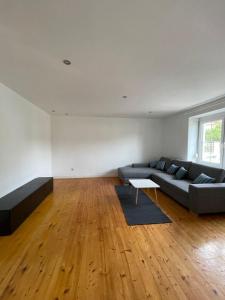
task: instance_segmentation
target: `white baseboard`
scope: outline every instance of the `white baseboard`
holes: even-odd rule
[[[80,177],[76,176],[78,177],[72,176],[53,176],[53,179],[75,179],[90,178],[117,178],[118,176],[114,174],[115,175],[104,175],[100,174],[102,175],[88,176],[82,176]]]

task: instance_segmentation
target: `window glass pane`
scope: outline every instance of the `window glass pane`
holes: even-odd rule
[[[204,123],[202,129],[202,135],[203,133],[202,140],[202,161],[203,161],[220,164],[221,160],[221,151],[222,131],[222,120],[214,120],[216,121],[212,121]]]

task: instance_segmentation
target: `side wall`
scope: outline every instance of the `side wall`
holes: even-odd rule
[[[49,115],[0,83],[0,167],[0,197],[6,194],[25,183],[36,177],[43,176],[51,176],[51,121]]]
[[[80,117],[72,117],[54,116],[52,119],[52,138],[53,160],[53,173],[54,177],[83,177],[106,176],[115,176],[117,173],[117,168],[123,166],[136,162],[145,162],[152,158],[158,158],[160,155],[162,131],[161,120],[139,119],[114,118]]]
[[[163,120],[163,146],[162,144],[163,154],[166,156],[173,158],[187,159],[188,137],[188,117],[184,115],[175,115],[171,117]]]
[[[194,156],[193,149],[193,143],[197,143],[192,137],[192,132],[196,124],[194,124],[192,119],[189,118],[199,115],[208,113],[212,111],[218,112],[225,109],[225,98],[221,98],[221,99],[202,105],[182,113],[178,114],[162,119],[163,125],[163,140],[162,149],[163,155],[173,158],[176,158],[193,160]],[[190,131],[189,128],[189,122],[191,122]]]

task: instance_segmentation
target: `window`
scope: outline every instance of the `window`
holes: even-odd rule
[[[221,167],[225,164],[223,163],[224,159],[224,117],[220,115],[214,115],[216,116],[211,116],[199,119],[199,132],[198,155],[198,161],[201,163]]]

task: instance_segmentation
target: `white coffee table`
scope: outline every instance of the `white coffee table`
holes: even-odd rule
[[[137,206],[138,202],[138,193],[140,188],[147,188],[154,189],[155,193],[156,200],[157,202],[157,188],[160,188],[160,186],[151,180],[149,179],[130,179],[129,182],[136,190],[136,197],[135,202]]]

